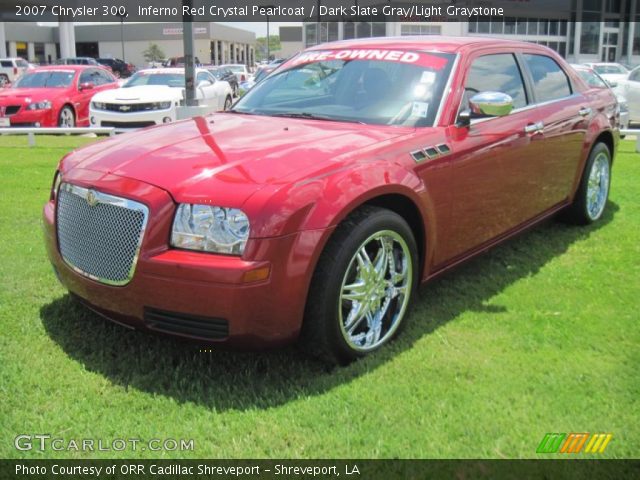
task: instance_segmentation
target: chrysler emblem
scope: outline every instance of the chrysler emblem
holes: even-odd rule
[[[86,200],[88,204],[90,207],[94,207],[99,203],[99,199],[97,198],[96,194],[93,190],[89,190],[87,194]]]

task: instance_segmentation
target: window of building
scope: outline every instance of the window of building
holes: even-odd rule
[[[318,44],[317,37],[317,24],[313,23],[305,24],[305,32],[306,36],[305,38],[306,46],[312,46]]]
[[[600,14],[584,12],[582,18],[582,29],[581,36],[580,53],[585,54],[597,54],[598,52],[600,31]]]
[[[477,93],[485,91],[499,91],[508,94],[513,98],[514,104],[514,108],[519,108],[525,106],[527,102],[523,79],[519,68],[513,55],[509,54],[494,54],[480,57],[473,61],[465,83],[465,91],[461,110],[468,109],[468,101],[470,97]]]
[[[531,73],[532,78],[534,83],[533,88],[535,93],[536,101],[541,102],[549,101],[565,97],[571,95],[571,89],[568,77],[556,62],[551,58],[545,55],[529,54],[524,54],[523,56]]]
[[[496,34],[503,34],[504,32],[504,26],[502,18],[498,17],[494,17],[491,22],[491,33]]]
[[[414,35],[441,35],[441,26],[437,25],[411,24],[401,24],[401,36]]]
[[[504,34],[516,34],[516,19],[511,17],[507,17],[504,21]]]
[[[343,38],[346,39],[351,39],[355,38],[355,23],[353,22],[345,22],[343,26]]]

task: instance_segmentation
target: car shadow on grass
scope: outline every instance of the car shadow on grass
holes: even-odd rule
[[[309,357],[296,346],[265,352],[242,352],[215,349],[211,352],[203,352],[197,347],[177,340],[129,330],[105,320],[66,295],[41,308],[40,317],[50,337],[72,358],[88,370],[104,376],[114,384],[172,398],[179,402],[193,402],[219,411],[231,409],[238,410],[273,407],[297,399],[320,394],[369,372],[409,349],[421,338],[467,311],[500,313],[504,307],[485,305],[487,301],[514,282],[537,273],[547,262],[564,253],[573,243],[585,239],[593,232],[611,222],[619,207],[611,201],[600,223],[585,227],[570,226],[551,220],[473,260],[421,288],[408,322],[398,339],[373,356],[341,368],[331,368]]]

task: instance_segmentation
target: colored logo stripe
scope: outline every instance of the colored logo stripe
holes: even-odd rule
[[[592,434],[588,433],[547,433],[544,437],[536,450],[537,453],[556,453],[575,454],[580,453],[585,445],[584,453],[604,453],[605,450],[613,435],[609,433]]]

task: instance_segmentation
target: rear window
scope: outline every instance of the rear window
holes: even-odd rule
[[[3,60],[1,61],[0,62],[0,66],[4,68],[9,68],[13,67],[13,65],[12,61],[8,60]]]
[[[568,77],[554,59],[544,55],[532,54],[525,54],[524,58],[531,73],[534,83],[533,87],[535,96],[537,102],[541,102],[550,101],[570,96],[572,92]]]

